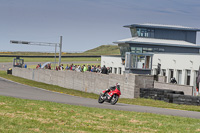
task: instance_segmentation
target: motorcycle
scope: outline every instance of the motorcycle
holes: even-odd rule
[[[120,87],[119,83],[115,86],[110,87],[110,89],[101,91],[104,93],[100,93],[99,100],[98,98],[98,103],[102,104],[103,102],[104,104],[104,101],[112,104],[112,105],[116,104],[121,94]]]

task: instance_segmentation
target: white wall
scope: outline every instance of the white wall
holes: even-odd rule
[[[159,62],[161,65],[161,70],[163,69],[166,70],[167,82],[168,84],[170,81],[170,70],[173,70],[174,76],[172,77],[175,77],[177,81],[178,79],[178,71],[179,69],[182,73],[181,80],[181,85],[186,85],[187,79],[186,80],[187,70],[190,70],[191,74],[190,75],[190,86],[195,86],[196,78],[196,73],[199,69],[200,63],[200,55],[196,54],[178,54],[156,53],[153,55],[152,64],[152,74],[156,74],[156,69]],[[124,70],[125,72],[125,67],[126,66],[122,65],[122,61],[120,56],[101,56],[101,66],[105,65],[107,67],[112,67],[112,73],[114,73],[116,67],[117,71],[116,75],[117,74],[119,74],[119,68],[123,69],[122,70],[122,75]],[[161,71],[161,75],[163,75],[163,72]]]
[[[189,70],[191,72],[190,77],[190,86],[194,86],[196,81],[196,71],[200,70],[199,69],[200,63],[200,55],[194,54],[167,54],[161,53],[163,54],[157,53],[153,55],[153,62],[152,66],[154,72],[157,67],[157,64],[160,63],[161,65],[161,69],[165,69],[166,71],[167,81],[169,84],[170,80],[170,70],[173,70],[174,72],[174,76],[172,76],[176,78],[177,81],[178,77],[178,70],[181,70],[182,72],[181,83],[182,85],[186,85],[186,81],[187,70]]]
[[[106,67],[112,67],[112,73],[116,73],[114,72],[116,67],[117,71],[116,75],[117,74],[119,74],[119,70],[121,67],[121,74],[124,74],[122,73],[126,70],[125,69],[124,65],[122,65],[122,61],[121,56],[101,56],[101,66],[102,68],[105,64]]]

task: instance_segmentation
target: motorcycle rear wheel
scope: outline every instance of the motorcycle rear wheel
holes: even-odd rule
[[[102,94],[100,94],[98,101],[98,103],[102,104],[104,101],[102,98]]]
[[[110,103],[113,105],[115,105],[117,102],[119,98],[119,96],[117,95],[113,95],[113,96]]]

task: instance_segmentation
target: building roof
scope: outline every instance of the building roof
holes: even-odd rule
[[[126,25],[123,27],[129,27],[127,28],[135,27],[148,28],[152,28],[167,29],[182,30],[196,31],[200,31],[200,29],[199,28],[187,27],[175,25],[169,25],[155,24],[146,23],[144,24],[136,24]]]
[[[200,45],[199,45],[185,41],[180,40],[176,40],[162,39],[149,38],[137,37],[132,37],[134,38],[130,38],[119,40],[115,42],[112,42],[118,44],[125,43],[142,44],[157,45],[167,46],[171,46],[186,47],[191,47],[200,48]]]

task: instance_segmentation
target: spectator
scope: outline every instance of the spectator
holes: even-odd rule
[[[51,71],[51,63],[50,63],[47,65],[47,69],[50,69]]]
[[[72,67],[72,71],[74,71],[76,67],[75,66],[74,64]]]
[[[87,71],[87,68],[84,64],[83,67],[84,65],[83,72]]]
[[[60,70],[64,70],[63,64],[60,65]]]
[[[101,70],[102,75],[103,74],[107,74],[108,72],[108,71],[105,65],[104,65]]]
[[[56,65],[56,69],[58,72],[58,67]]]
[[[70,69],[69,68],[68,63],[65,69],[66,70]]]
[[[36,67],[36,69],[37,69],[41,68],[39,63]]]
[[[97,73],[101,73],[101,68],[99,64],[96,70]]]
[[[93,70],[93,72],[97,72],[96,67],[96,65],[94,65]]]
[[[90,72],[91,70],[91,66],[87,64],[88,69],[86,70]]]
[[[109,67],[107,67],[108,73],[107,71],[108,74],[112,72],[111,71]]]

